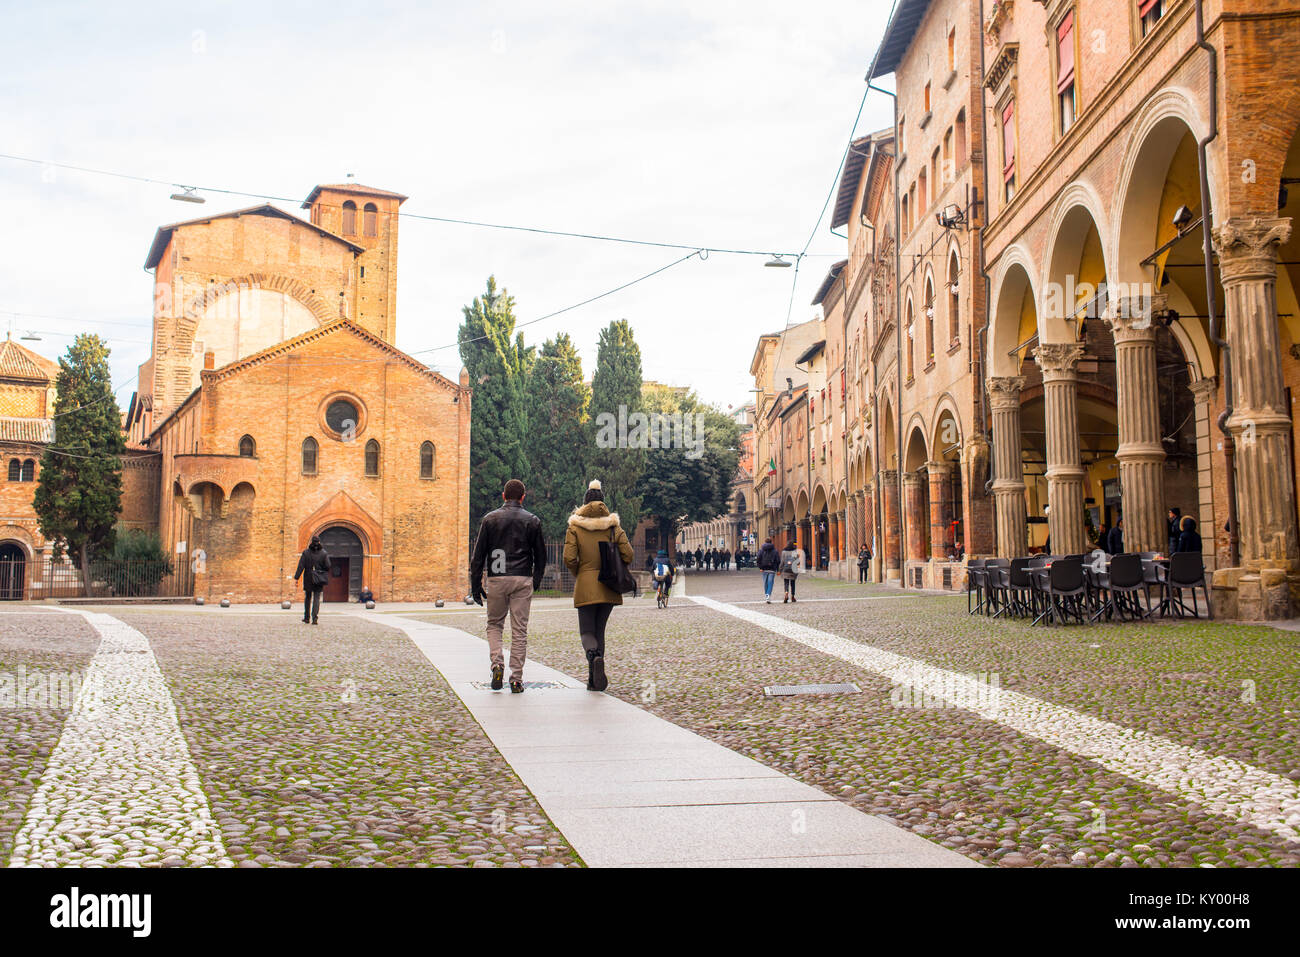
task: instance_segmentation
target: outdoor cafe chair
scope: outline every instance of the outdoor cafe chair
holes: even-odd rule
[[[1023,557],[1012,560],[1008,573],[1007,598],[1011,613],[1017,616],[1033,616],[1037,614],[1038,604],[1031,571],[1031,558]]]
[[[984,572],[984,591],[985,595],[984,610],[985,615],[1000,616],[1004,610],[1005,590],[1009,572],[1010,561],[1006,559],[990,559],[985,561]]]
[[[985,569],[985,559],[970,560],[967,566],[967,582],[968,614],[982,613],[985,596],[984,591]],[[972,608],[972,596],[975,600]]]
[[[1071,617],[1082,625],[1086,611],[1087,593],[1082,563],[1068,560],[1059,560],[1053,562],[1048,569],[1047,584],[1048,612],[1053,620],[1064,620]]]
[[[1105,613],[1109,616],[1113,612],[1122,619],[1126,616],[1143,618],[1150,614],[1149,606],[1144,610],[1138,600],[1138,593],[1144,593],[1146,585],[1142,560],[1138,554],[1128,553],[1113,556],[1106,571],[1100,578],[1100,587],[1106,594],[1106,601],[1096,614]]]
[[[1204,594],[1207,608],[1206,617],[1212,618],[1209,596],[1202,555],[1195,552],[1179,552],[1171,556],[1169,568],[1165,574],[1165,594],[1170,610],[1182,617],[1188,610],[1182,596],[1183,590],[1190,590],[1192,597],[1191,613],[1193,617],[1200,618],[1196,589],[1200,588]]]

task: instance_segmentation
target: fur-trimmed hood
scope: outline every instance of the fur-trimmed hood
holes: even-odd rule
[[[590,531],[602,531],[620,525],[618,513],[610,513],[603,501],[592,501],[575,510],[569,517],[568,524]]]

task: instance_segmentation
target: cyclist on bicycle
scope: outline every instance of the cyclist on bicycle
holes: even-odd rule
[[[652,572],[652,577],[656,584],[657,604],[661,607],[666,607],[670,593],[675,570],[665,549],[660,549],[655,557]]]

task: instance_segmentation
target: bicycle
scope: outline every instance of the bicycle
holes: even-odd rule
[[[670,594],[671,580],[667,578],[657,580],[656,587],[656,595],[657,607],[661,609],[668,607],[668,602]]]

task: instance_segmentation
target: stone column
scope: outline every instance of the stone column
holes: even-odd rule
[[[839,561],[845,561],[848,556],[848,547],[846,514],[846,510],[842,510],[837,513],[837,531],[839,547]]]
[[[1081,464],[1077,406],[1077,364],[1084,351],[1078,343],[1047,343],[1038,346],[1036,360],[1042,370],[1045,396],[1045,425],[1047,448],[1047,479],[1050,510],[1048,522],[1052,553],[1061,555],[1082,553],[1086,548],[1083,524],[1083,484],[1085,471]]]
[[[880,471],[881,511],[881,522],[883,537],[881,548],[885,578],[898,578],[901,573],[901,544],[899,539],[900,519],[898,476],[897,470]]]
[[[1116,363],[1118,433],[1119,443],[1117,453],[1121,485],[1125,552],[1167,551],[1168,530],[1163,488],[1163,465],[1166,457],[1161,439],[1158,405],[1156,333],[1151,314],[1163,312],[1167,305],[1167,296],[1156,295],[1149,298],[1135,297],[1118,300],[1108,320],[1114,335]]]
[[[859,492],[855,492],[849,497],[846,512],[846,551],[850,557],[855,557],[861,546],[860,518],[861,508],[861,497]]]
[[[927,467],[929,483],[931,541],[930,558],[934,561],[946,561],[949,553],[949,531],[952,519],[951,499],[952,495],[952,464],[944,461],[928,462]]]
[[[1003,558],[1012,558],[1024,555],[1027,548],[1027,525],[1022,453],[1020,396],[1024,383],[1024,377],[995,377],[988,380],[993,433],[994,479],[993,485],[997,556]]]
[[[1240,554],[1243,565],[1253,568],[1295,568],[1300,554],[1297,542],[1295,495],[1290,466],[1291,423],[1283,376],[1276,301],[1277,250],[1292,235],[1290,218],[1231,218],[1214,232],[1226,302],[1226,338],[1231,347],[1233,413],[1227,424],[1235,439]]]
[[[1195,517],[1199,524],[1198,530],[1202,536],[1204,560],[1207,572],[1227,563],[1219,560],[1218,547],[1223,523],[1215,519],[1212,465],[1212,449],[1218,432],[1214,410],[1218,389],[1217,379],[1210,377],[1204,377],[1190,384],[1195,406],[1199,495],[1198,496],[1199,513]]]
[[[924,494],[925,479],[919,471],[904,474],[904,489],[906,516],[906,530],[907,542],[906,557],[908,561],[926,561],[928,557],[925,551],[925,528],[929,523],[928,511],[924,506]]]

